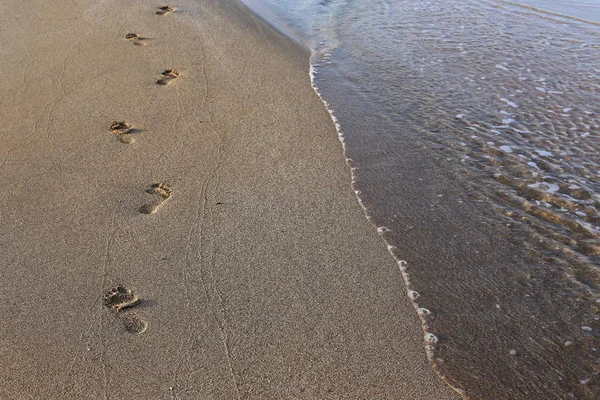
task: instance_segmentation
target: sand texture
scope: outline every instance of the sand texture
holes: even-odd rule
[[[264,25],[233,0],[181,1],[162,11],[167,4],[136,0],[120,1],[5,0],[0,3],[0,64],[5,75],[0,103],[2,114],[0,157],[0,285],[0,399],[456,399],[430,368],[423,349],[423,332],[407,296],[400,272],[354,197],[347,166],[331,118],[310,86],[307,53]]]

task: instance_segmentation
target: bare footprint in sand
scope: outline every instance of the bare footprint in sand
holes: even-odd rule
[[[172,193],[171,189],[167,185],[163,183],[157,183],[150,186],[146,191],[146,193],[151,194],[158,196],[158,200],[154,202],[142,205],[139,209],[139,212],[145,214],[152,214],[156,213],[161,206],[171,197]]]
[[[144,46],[147,44],[144,42],[143,41],[147,39],[142,37],[139,34],[135,33],[129,33],[125,35],[125,38],[130,41],[135,45],[140,46]]]
[[[167,69],[160,74],[164,76],[165,77],[155,82],[159,85],[167,85],[172,81],[178,78],[179,74],[177,70],[173,69]]]
[[[166,6],[159,7],[159,11],[156,11],[156,14],[159,15],[165,15],[169,13],[174,11],[174,9],[172,6],[168,5]]]
[[[139,298],[128,288],[122,285],[118,285],[105,291],[103,301],[104,299],[104,305],[118,313],[126,331],[139,334],[144,333],[148,327],[148,323],[135,314],[129,314],[121,315],[120,311],[126,308],[134,307],[140,303]]]
[[[132,137],[130,135],[137,132],[139,130],[133,129],[129,123],[125,122],[112,121],[110,125],[109,124],[109,129],[112,133],[116,135],[119,140],[123,143],[128,144],[132,143],[136,140]]]
[[[130,307],[137,305],[140,301],[136,295],[128,288],[122,285],[118,285],[109,289],[105,291],[104,296],[104,304],[108,307],[118,312],[125,308]]]

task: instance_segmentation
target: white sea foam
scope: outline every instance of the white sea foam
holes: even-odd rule
[[[554,154],[550,152],[543,150],[539,149],[535,149],[535,152],[539,154],[540,156],[549,157],[554,157]]]
[[[431,345],[433,345],[437,344],[439,340],[437,336],[431,333],[425,333],[424,338],[425,342]]]
[[[560,187],[556,184],[544,182],[538,182],[531,184],[526,185],[531,188],[539,188],[547,192],[548,193],[554,193],[560,190]]]
[[[500,100],[504,102],[510,106],[514,108],[519,108],[519,105],[505,98],[500,98]]]

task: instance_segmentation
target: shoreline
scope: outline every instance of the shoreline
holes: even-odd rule
[[[556,197],[546,197],[548,204],[540,203],[544,189],[526,193],[518,187],[538,187],[535,161],[544,153],[540,165],[546,182],[567,182],[568,171],[578,171],[577,157],[561,159],[554,150],[565,145],[561,137],[545,141],[546,121],[594,130],[593,114],[580,91],[566,89],[581,79],[568,80],[570,64],[589,71],[593,54],[584,51],[578,62],[557,62],[552,68],[530,69],[531,55],[509,58],[541,34],[565,28],[564,36],[586,44],[591,38],[577,30],[580,24],[556,25],[557,19],[511,8],[514,15],[524,17],[518,27],[542,16],[545,22],[526,34],[517,29],[504,38],[487,37],[485,28],[495,24],[510,26],[510,17],[494,19],[494,9],[472,3],[464,8],[445,3],[413,11],[408,3],[392,11],[360,1],[341,11],[339,1],[323,5],[312,1],[312,6],[288,4],[289,10],[278,10],[278,18],[264,17],[292,36],[280,19],[301,30],[299,41],[314,43],[317,84],[342,122],[351,167],[356,167],[354,185],[371,218],[403,272],[425,329],[440,339],[429,356],[445,380],[465,390],[468,398],[508,398],[531,395],[593,398],[597,390],[596,301],[593,291],[596,286],[593,258],[576,260],[581,249],[574,244],[588,242],[577,229],[579,217],[557,206]],[[517,127],[536,133],[522,137],[485,129],[503,123],[503,105],[512,95],[521,108],[510,113]],[[449,43],[463,43],[477,37],[468,48],[487,62],[470,64],[437,41],[441,32],[452,33]],[[558,97],[538,97],[537,74],[542,74],[557,86],[545,88],[554,94],[570,93],[561,106]],[[470,25],[476,30],[465,34],[442,22],[456,20],[466,15],[479,15]],[[420,26],[427,23],[429,14],[441,17],[440,26],[428,34],[429,47],[420,41]],[[588,193],[598,192],[584,178],[594,174],[584,168],[571,176]],[[573,110],[575,114],[527,119],[531,111]],[[463,93],[475,93],[483,87],[482,93],[503,93],[488,103],[483,94],[475,103]],[[505,53],[486,52],[484,40],[493,40],[500,46],[507,45]],[[557,226],[541,216],[564,214],[576,231],[562,230],[570,224],[560,217]],[[576,193],[572,199],[577,208],[592,204]],[[366,49],[382,64],[363,61],[361,50]],[[581,226],[596,220],[597,213],[591,208]],[[430,73],[411,75],[413,63]],[[570,48],[559,44],[550,47],[554,53]],[[593,148],[584,140],[573,148]],[[481,74],[485,85],[469,78]],[[546,156],[562,166],[549,167]],[[557,198],[570,202],[569,196],[558,194]],[[375,29],[366,21],[380,21]],[[540,53],[535,59],[553,59]],[[448,72],[438,68],[434,65],[447,65]],[[477,104],[487,104],[484,114]],[[396,21],[403,21],[404,27],[396,27]],[[508,83],[519,76],[518,84]],[[572,247],[564,246],[568,237]],[[558,231],[564,241],[556,240]]]
[[[4,255],[2,309],[6,322],[0,329],[0,361],[9,367],[0,372],[0,397],[13,398],[267,398],[416,398],[449,399],[457,396],[441,382],[426,360],[419,322],[404,291],[403,279],[380,237],[364,217],[350,186],[350,174],[328,113],[310,85],[307,53],[267,26],[234,1],[181,1],[169,14],[157,15],[159,4],[107,0],[90,6],[78,5],[68,8],[53,2],[31,1],[32,14],[21,14],[19,4],[5,4],[3,42],[10,43],[1,61],[7,71],[22,71],[21,76],[8,82],[3,106],[8,116],[3,133],[1,206],[5,229],[0,237]],[[110,290],[120,284],[130,290],[127,301],[118,304]],[[177,69],[176,79],[163,80],[168,69]],[[112,121],[129,123],[113,130],[107,129]],[[140,38],[125,39],[132,32]]]

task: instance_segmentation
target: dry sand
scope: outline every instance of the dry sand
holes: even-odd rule
[[[0,6],[0,66],[4,72],[0,158],[0,211],[3,228],[0,234],[0,399],[290,399],[456,399],[430,368],[423,351],[423,333],[405,291],[400,272],[358,204],[350,187],[350,176],[330,117],[309,84],[307,54],[253,17],[233,0],[179,1],[167,15],[155,14],[162,3],[142,1],[92,1],[4,0]],[[120,283],[130,290],[103,300],[104,292]],[[177,69],[179,77],[157,84],[166,69]],[[112,121],[126,121],[136,130],[108,129]],[[125,39],[130,32],[141,36]]]

